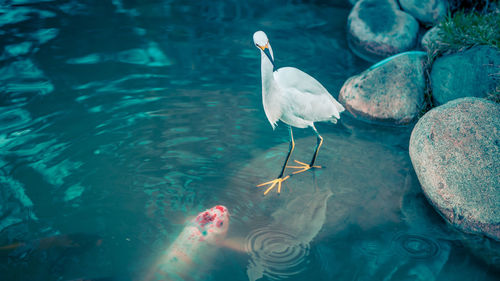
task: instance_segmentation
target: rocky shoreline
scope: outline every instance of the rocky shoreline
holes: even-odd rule
[[[496,46],[482,45],[465,46],[457,51],[435,54],[436,46],[443,47],[439,22],[444,19],[452,3],[445,0],[412,1],[408,0],[361,0],[351,1],[353,7],[347,21],[347,33],[349,45],[353,53],[365,60],[376,63],[365,71],[346,80],[339,94],[339,100],[353,117],[366,122],[392,126],[414,126],[410,139],[409,154],[423,192],[436,211],[454,228],[464,235],[464,244],[488,263],[500,269],[500,105],[498,101],[500,78],[500,51]],[[493,8],[493,13],[499,14],[498,8]],[[490,100],[493,92],[495,102]]]

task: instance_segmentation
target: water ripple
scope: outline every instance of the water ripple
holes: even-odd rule
[[[30,113],[24,110],[16,108],[7,108],[3,107],[5,108],[0,108],[0,132],[5,132],[11,129],[17,129],[27,125],[32,119],[31,118]]]
[[[304,244],[299,241],[291,234],[278,229],[267,227],[263,227],[255,230],[248,235],[246,239],[246,251],[252,256],[254,264],[258,269],[260,265],[264,275],[270,279],[277,280],[285,278],[299,273],[305,270],[306,264],[306,258],[309,253],[309,245]]]
[[[440,251],[440,248],[438,243],[428,238],[413,234],[400,234],[394,238],[393,242],[397,249],[405,255],[413,258],[420,259],[426,259],[431,258],[437,256]]]

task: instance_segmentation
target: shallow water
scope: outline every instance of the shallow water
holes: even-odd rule
[[[495,272],[468,252],[433,211],[420,192],[407,155],[410,128],[386,128],[363,124],[345,116],[341,125],[318,124],[317,128],[326,138],[318,160],[323,169],[293,177],[285,183],[281,196],[272,193],[265,197],[255,185],[278,175],[287,148],[288,132],[282,124],[273,133],[263,111],[260,90],[260,57],[252,42],[252,32],[261,29],[269,34],[278,66],[295,66],[315,76],[336,98],[344,80],[370,66],[348,50],[344,28],[350,5],[333,1],[275,1],[271,4],[257,1],[219,1],[214,5],[202,1],[42,1],[13,0],[0,2],[0,243],[0,280],[70,280],[80,278],[100,280],[141,280],[159,255],[176,239],[187,219],[216,204],[227,205],[232,216],[228,239],[236,246],[219,250],[214,260],[207,260],[206,280],[456,280],[494,280]],[[314,141],[311,130],[294,130],[298,145],[293,159],[308,160],[312,152]],[[317,211],[308,213],[300,209],[305,205]]]

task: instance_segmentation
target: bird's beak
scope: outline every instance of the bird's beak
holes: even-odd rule
[[[276,67],[273,59],[270,52],[269,47],[269,43],[268,43],[264,46],[258,46],[265,54],[268,58],[272,64],[273,66],[273,71],[277,70],[276,69]]]
[[[269,48],[269,41],[265,44],[267,45],[262,46],[258,45],[259,49],[260,48],[263,52],[264,50]]]

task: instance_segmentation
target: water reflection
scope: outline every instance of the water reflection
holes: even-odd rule
[[[253,229],[246,239],[246,250],[250,255],[251,259],[247,271],[249,280],[257,280],[265,276],[271,279],[281,279],[285,277],[293,276],[305,270],[306,262],[309,251],[309,243],[314,239],[325,223],[327,203],[332,193],[329,189],[319,190],[317,186],[312,182],[307,185],[312,191],[300,196],[294,198],[290,198],[286,203],[275,206],[275,210],[271,215],[272,219],[270,224],[262,228]]]

